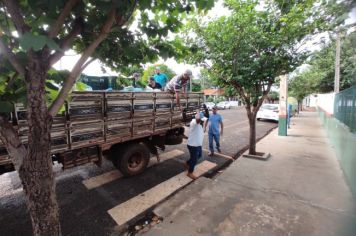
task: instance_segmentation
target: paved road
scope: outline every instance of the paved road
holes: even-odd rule
[[[170,152],[171,156],[166,158],[162,163],[156,164],[155,158],[151,158],[151,166],[141,175],[130,178],[120,178],[110,162],[106,161],[101,168],[91,165],[83,166],[62,172],[59,165],[55,166],[57,186],[57,198],[59,202],[62,231],[63,235],[110,235],[125,230],[129,225],[135,225],[135,219],[122,226],[118,226],[108,213],[109,210],[137,196],[184,171],[182,161],[189,159],[186,144],[167,147],[166,152]],[[0,222],[2,235],[31,235],[31,227],[29,215],[26,210],[25,200],[17,173],[12,172],[0,175]],[[233,156],[248,145],[249,126],[244,108],[220,111],[224,118],[225,133],[221,140],[223,155]],[[221,157],[207,157],[207,152],[204,152],[204,159],[217,164],[216,168],[208,172],[207,176],[212,176],[219,170],[232,161],[227,158]],[[257,137],[262,137],[277,125],[275,122],[257,122]],[[204,149],[209,149],[206,136]],[[95,184],[91,189],[83,183]]]

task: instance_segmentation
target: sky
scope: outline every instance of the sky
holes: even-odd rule
[[[194,78],[199,78],[200,67],[198,67],[193,65],[189,65],[181,63],[177,63],[173,58],[170,59],[164,60],[160,59],[159,61],[155,62],[155,64],[165,64],[170,68],[177,74],[183,73],[185,69],[191,69],[193,73]],[[104,66],[99,60],[94,60],[88,67],[84,69],[83,73],[88,75],[97,76],[113,76],[117,75],[117,73]],[[58,62],[53,66],[57,69],[63,70],[64,69],[71,70],[77,61],[80,57],[80,55],[77,55],[74,51],[70,50],[66,52],[64,57]],[[218,17],[229,14],[228,9],[224,8],[222,2],[224,1],[218,0],[213,9],[210,10],[207,16],[213,18]],[[356,23],[356,8],[353,8],[349,15],[349,17],[345,23],[348,24]],[[105,68],[105,72],[102,71],[103,66]],[[145,67],[149,66],[151,64],[147,64]]]

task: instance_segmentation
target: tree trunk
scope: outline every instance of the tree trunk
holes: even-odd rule
[[[27,92],[27,119],[29,128],[27,154],[19,171],[19,173],[27,199],[28,207],[31,219],[34,235],[61,235],[60,227],[58,206],[55,193],[55,186],[52,165],[52,161],[50,157],[50,131],[52,119],[48,114],[45,98],[45,81],[47,77],[47,69],[46,71],[47,62],[41,59],[41,55],[31,55],[32,57],[26,69],[25,77]]]
[[[253,117],[249,117],[249,126],[250,130],[249,135],[249,154],[254,155],[256,155],[256,122],[255,115],[251,114],[252,116]]]
[[[245,105],[245,109],[246,109],[249,122],[249,126],[250,130],[249,135],[249,154],[254,155],[256,154],[256,119],[257,111],[255,112],[251,111],[251,106],[249,105]]]

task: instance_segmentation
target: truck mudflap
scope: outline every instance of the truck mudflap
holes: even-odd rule
[[[100,166],[102,162],[102,152],[100,147],[96,146],[91,146],[89,147],[81,147],[83,148],[73,150],[58,154],[59,158],[59,162],[63,165],[62,169],[68,169],[77,166],[83,165],[89,163],[94,163]]]

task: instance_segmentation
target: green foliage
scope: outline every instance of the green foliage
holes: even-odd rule
[[[337,11],[343,8],[342,3],[329,5],[332,1],[317,2],[312,0],[298,1],[287,1],[271,0],[263,1],[263,5],[258,0],[225,0],[225,4],[231,11],[231,15],[221,17],[205,24],[198,18],[191,19],[190,28],[194,31],[193,37],[188,37],[186,42],[192,53],[187,59],[189,62],[198,63],[209,68],[208,72],[215,83],[221,87],[228,88],[229,92],[237,92],[246,108],[247,114],[250,121],[251,129],[255,129],[255,119],[260,106],[279,76],[287,74],[295,70],[307,57],[307,52],[299,50],[308,38],[322,31],[332,28],[337,19]],[[249,154],[256,154],[256,147],[255,132],[251,132]]]
[[[302,101],[304,97],[305,97],[317,90],[318,88],[319,73],[315,71],[311,70],[308,69],[308,70],[299,74],[295,77],[291,79],[288,86],[289,92],[291,96],[295,97],[298,101]]]
[[[103,63],[122,74],[122,77],[116,81],[121,85],[129,85],[132,72],[143,72],[139,69],[144,63],[156,61],[160,56],[164,58],[176,56],[180,57],[185,49],[180,39],[168,40],[166,36],[171,32],[176,33],[180,30],[187,15],[195,11],[205,12],[213,6],[214,0],[203,1],[197,0],[182,1],[178,0],[166,1],[149,1],[145,0],[135,1],[121,1],[93,0],[78,1],[61,25],[59,31],[56,35],[50,36],[49,31],[57,20],[65,5],[68,1],[63,0],[45,1],[27,0],[29,1],[14,1],[18,11],[25,24],[19,33],[11,15],[4,2],[0,3],[0,40],[13,54],[19,64],[24,68],[28,67],[30,53],[36,53],[37,57],[42,57],[44,74],[47,72],[47,101],[52,102],[58,93],[58,91],[53,84],[62,85],[65,78],[69,76],[69,71],[64,77],[57,73],[46,64],[54,53],[60,53],[69,49],[73,49],[81,54],[91,43],[103,33],[102,28],[111,10],[116,9],[116,20],[109,33],[105,35],[106,39],[99,45],[91,56],[100,59]],[[16,75],[14,67],[4,56],[0,54],[0,101],[13,103],[26,100],[25,81],[23,77]],[[133,23],[138,26],[133,31],[129,29]],[[73,36],[72,40],[66,41]],[[10,79],[15,77],[14,82]],[[11,86],[7,86],[10,81]]]
[[[200,77],[202,89],[208,89],[213,87],[216,86],[216,82],[214,82],[218,80],[213,80],[215,79],[211,77],[215,74],[208,73],[210,72],[206,68],[202,68],[200,71]]]
[[[38,51],[42,49],[44,46],[48,46],[51,49],[56,50],[60,50],[59,46],[58,45],[54,40],[43,35],[37,35],[33,34],[30,32],[26,32],[19,40],[20,47],[24,50],[26,51],[30,49],[33,49],[34,51]]]
[[[216,84],[226,88],[234,87],[243,99],[243,103],[257,106],[260,97],[266,96],[278,76],[291,72],[305,60],[307,53],[299,50],[300,44],[309,37],[314,34],[331,27],[336,19],[333,15],[329,15],[331,10],[329,3],[321,3],[319,7],[315,7],[315,1],[267,1],[263,9],[258,5],[260,1],[233,1],[228,0],[224,2],[231,11],[231,15],[221,17],[202,26],[200,19],[193,19],[190,26],[197,36],[186,41],[193,50],[193,55],[189,55],[189,61],[206,65],[209,60],[212,64],[208,71]],[[339,4],[335,9],[340,10]]]
[[[193,80],[192,83],[192,92],[200,92],[202,89],[201,85],[200,80]]]
[[[161,57],[165,59],[172,57],[179,59],[186,53],[186,49],[183,45],[181,39],[177,38],[172,40],[167,38],[169,32],[177,33],[183,27],[182,23],[189,13],[196,11],[201,11],[205,12],[213,6],[214,0],[207,0],[203,1],[197,0],[182,1],[178,0],[168,1],[154,1],[140,0],[127,25],[132,24],[136,19],[137,30],[131,32],[129,27],[115,27],[105,40],[98,47],[93,56],[99,59],[112,69],[121,73],[127,67],[137,66],[155,61]],[[87,30],[82,34],[82,38],[77,38],[75,44],[75,49],[80,52],[88,43],[93,36],[93,30]],[[133,1],[129,1],[129,3],[125,3],[122,10],[124,18],[128,17],[133,8]],[[97,20],[93,21],[89,23],[98,28]]]
[[[305,97],[313,93],[321,93],[332,92],[334,89],[335,65],[335,59],[336,51],[335,40],[330,41],[332,42],[325,43],[320,51],[313,53],[308,61],[309,67],[305,70],[298,73],[295,77],[291,79],[289,87],[290,92],[299,102]],[[353,32],[341,39],[340,68],[340,90],[347,89],[356,83],[356,62],[355,58],[356,52],[356,32]]]
[[[24,78],[22,77],[16,78],[18,77],[16,73],[9,71],[0,66],[0,68],[3,68],[3,73],[0,73],[0,113],[8,113],[10,108],[11,111],[13,107],[13,103],[22,102],[24,103],[26,100],[26,90],[24,86]]]
[[[267,96],[267,99],[272,102],[279,100],[279,93],[276,91],[270,91]]]
[[[211,96],[209,97],[208,97],[206,101],[209,102],[214,102],[214,98]]]

